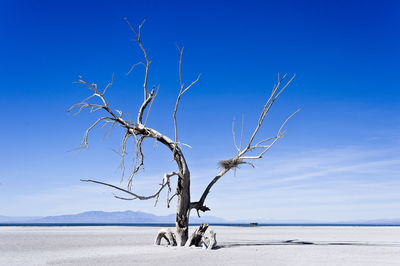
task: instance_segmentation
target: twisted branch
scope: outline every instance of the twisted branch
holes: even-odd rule
[[[159,197],[160,194],[164,188],[170,185],[170,178],[175,175],[180,175],[176,172],[170,172],[172,173],[165,174],[159,189],[153,194],[148,196],[139,195],[130,191],[111,184],[95,180],[87,179],[85,180],[81,179],[82,182],[90,182],[103,185],[108,186],[123,192],[131,196],[130,198],[114,195],[115,198],[126,200],[133,200],[137,199],[142,200],[148,200],[150,199]]]

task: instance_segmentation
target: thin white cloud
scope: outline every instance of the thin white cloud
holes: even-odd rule
[[[400,156],[394,150],[363,150],[362,148],[351,147],[342,149],[311,150],[298,153],[268,156],[263,160],[257,161],[257,169],[243,168],[238,170],[236,176],[231,173],[226,175],[213,187],[206,203],[213,211],[208,214],[231,219],[245,219],[254,217],[284,219],[339,220],[366,218],[394,218],[395,213],[400,213],[400,193]],[[16,194],[8,201],[12,203],[0,206],[0,213],[10,215],[53,215],[93,210],[103,210],[107,211],[132,209],[161,214],[173,213],[175,209],[173,203],[171,209],[166,209],[163,194],[157,207],[153,207],[155,201],[123,201],[114,199],[112,194],[117,192],[110,188],[90,183],[79,183],[68,187],[48,188],[30,193]],[[211,169],[192,169],[192,200],[196,200],[217,171],[216,167]],[[156,190],[163,175],[146,172],[135,178],[133,190],[145,194],[151,194]],[[119,178],[103,181],[119,184]]]
[[[311,150],[278,157],[270,157],[263,161],[257,161],[258,169],[240,169],[236,176],[230,175],[223,177],[215,187],[209,200],[220,215],[231,218],[239,216],[262,217],[314,219],[319,220],[337,215],[345,219],[355,219],[359,217],[368,217],[368,213],[361,213],[356,210],[358,205],[364,212],[367,206],[372,206],[369,215],[373,218],[394,217],[396,213],[400,213],[399,205],[392,202],[400,202],[400,157],[397,151],[392,149],[368,150],[355,147],[351,147],[343,149],[319,150]],[[271,206],[268,210],[260,214],[258,210],[266,208],[261,206]],[[348,211],[344,212],[340,210],[351,208],[345,206],[351,206],[355,212]],[[324,211],[328,206],[332,213]],[[388,205],[392,207],[391,217]],[[235,208],[240,209],[240,213],[234,211]]]

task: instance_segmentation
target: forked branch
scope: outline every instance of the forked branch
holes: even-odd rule
[[[175,140],[175,144],[178,145],[178,136],[177,121],[176,116],[178,108],[179,103],[182,95],[188,90],[195,84],[199,81],[201,74],[199,74],[195,80],[186,87],[185,87],[183,82],[182,79],[182,63],[183,51],[184,47],[180,48],[177,45],[180,54],[179,65],[179,73],[180,89],[175,105],[174,111],[173,114],[174,126]],[[175,150],[174,149],[173,154],[175,154]]]
[[[226,160],[219,161],[219,165],[221,168],[220,172],[213,178],[204,191],[199,201],[191,203],[191,209],[196,209],[199,216],[199,211],[209,211],[208,207],[204,205],[205,200],[214,184],[224,175],[232,169],[236,169],[242,164],[247,164],[254,167],[253,163],[246,160],[260,159],[284,134],[283,129],[289,119],[293,117],[299,110],[298,110],[293,113],[283,122],[276,135],[272,137],[264,139],[253,145],[253,142],[273,104],[294,79],[295,75],[292,76],[285,84],[284,81],[287,75],[286,74],[281,79],[278,74],[278,82],[274,86],[270,96],[264,105],[259,117],[258,122],[247,144],[243,150],[241,146],[243,135],[243,119],[242,122],[242,129],[240,142],[240,146],[237,145],[234,129],[234,121],[232,125],[232,129],[234,144],[238,154]],[[252,151],[257,151],[257,155],[250,156],[246,155]]]
[[[127,18],[125,18],[125,20],[131,29],[135,36],[137,38],[135,39],[143,53],[146,63],[140,62],[133,65],[128,73],[128,74],[133,70],[135,66],[140,65],[144,65],[145,67],[145,73],[143,86],[144,92],[144,100],[146,101],[150,94],[150,93],[147,89],[148,78],[149,74],[149,67],[151,62],[148,57],[147,52],[143,46],[141,40],[141,29],[143,26],[145,22],[145,20],[142,21],[137,30],[135,30]]]
[[[92,124],[85,132],[81,147],[88,147],[88,135],[95,126],[102,121],[106,122],[103,126],[110,124],[109,133],[116,123],[125,129],[125,133],[122,140],[121,155],[121,161],[120,166],[123,180],[125,171],[125,167],[124,163],[126,151],[126,144],[129,138],[134,138],[135,144],[135,165],[128,179],[128,191],[130,191],[132,186],[133,177],[144,165],[144,155],[142,149],[143,141],[148,137],[153,138],[165,145],[172,151],[180,169],[184,169],[183,165],[185,162],[179,148],[177,148],[177,143],[153,129],[146,127],[151,107],[158,92],[159,86],[152,88],[149,92],[148,88],[149,67],[151,62],[149,59],[148,54],[141,41],[141,31],[144,21],[139,26],[136,31],[127,19],[125,19],[136,37],[135,40],[143,53],[145,63],[141,62],[134,64],[128,74],[132,71],[135,66],[142,65],[145,67],[145,73],[143,86],[144,98],[142,103],[138,111],[136,122],[130,121],[126,121],[123,117],[123,113],[118,110],[114,111],[110,108],[106,99],[105,94],[114,81],[114,73],[111,82],[101,91],[98,88],[97,84],[88,82],[81,78],[75,83],[84,84],[94,93],[81,102],[73,105],[66,111],[70,112],[77,107],[76,115],[83,110],[89,108],[91,113],[101,110],[105,111],[110,115],[101,117]],[[147,108],[147,113],[143,124],[143,117]],[[179,150],[179,155],[175,156],[176,150]],[[185,89],[189,89],[195,82]],[[182,88],[179,97],[183,94]],[[96,98],[99,102],[93,102]],[[176,117],[176,108],[174,114]]]

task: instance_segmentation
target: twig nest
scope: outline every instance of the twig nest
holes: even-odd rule
[[[228,170],[232,168],[236,168],[241,164],[243,163],[243,160],[239,158],[231,158],[233,159],[222,160],[218,162],[218,165],[223,169],[224,169]]]

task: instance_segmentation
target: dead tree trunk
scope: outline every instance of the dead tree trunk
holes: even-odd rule
[[[190,173],[188,169],[183,172],[182,177],[178,182],[178,198],[177,202],[176,225],[176,229],[179,239],[179,245],[184,246],[188,238],[189,223],[190,205]]]
[[[177,188],[176,192],[177,196],[176,226],[176,230],[178,237],[178,243],[180,246],[184,246],[188,238],[189,223],[190,207],[190,172],[185,159],[179,147],[176,147],[174,144],[174,148],[170,150],[175,154],[175,160],[179,168],[180,172],[178,176]]]
[[[88,136],[91,130],[101,122],[106,123],[102,126],[110,125],[110,132],[115,124],[124,129],[125,133],[122,139],[121,163],[122,175],[124,178],[126,146],[128,139],[133,139],[135,143],[136,163],[128,179],[127,189],[122,188],[111,184],[89,179],[84,181],[105,185],[126,193],[129,197],[114,196],[123,200],[147,200],[155,198],[156,204],[162,191],[167,190],[167,206],[169,206],[172,199],[177,195],[176,224],[176,231],[179,245],[184,247],[188,240],[189,218],[191,209],[195,209],[199,216],[199,211],[205,212],[210,210],[204,203],[211,189],[219,179],[232,169],[236,169],[239,165],[246,164],[253,166],[249,161],[259,159],[283,136],[283,128],[287,122],[297,111],[286,119],[275,136],[255,142],[255,138],[264,120],[277,98],[294,79],[294,75],[285,83],[286,74],[281,79],[278,74],[278,81],[275,85],[270,96],[265,103],[253,133],[246,145],[242,148],[243,127],[239,146],[237,145],[233,124],[232,127],[233,139],[237,154],[230,158],[219,162],[221,170],[211,181],[205,189],[199,201],[191,202],[190,187],[190,172],[181,148],[184,144],[178,140],[177,112],[181,97],[189,89],[198,82],[200,75],[186,87],[182,80],[181,69],[183,50],[178,48],[180,53],[179,64],[179,72],[180,90],[175,105],[173,115],[175,139],[170,138],[156,130],[147,126],[147,122],[151,107],[157,95],[158,87],[153,87],[150,91],[147,86],[148,81],[149,67],[151,62],[141,42],[141,29],[143,22],[136,31],[127,21],[135,35],[138,44],[144,56],[145,61],[134,64],[128,74],[137,66],[145,66],[145,74],[143,86],[144,98],[138,112],[136,121],[127,120],[121,111],[110,108],[105,96],[107,90],[113,83],[114,76],[109,84],[101,92],[95,83],[90,83],[81,78],[76,82],[87,86],[93,93],[81,102],[71,106],[68,112],[77,107],[78,113],[85,109],[89,109],[91,113],[101,110],[105,112],[107,116],[100,117],[86,130],[82,143],[83,148],[88,147]],[[151,138],[161,143],[172,152],[172,157],[180,171],[165,173],[159,188],[153,195],[145,196],[132,192],[133,177],[144,166],[144,155],[142,149],[143,140]],[[156,244],[160,242],[163,237],[174,244],[176,239],[167,231],[158,233]],[[216,244],[215,232],[210,232],[210,237],[207,241],[202,240],[208,248],[213,248]],[[174,176],[178,176],[176,192],[170,197],[171,185],[170,179]],[[198,232],[202,237],[207,227],[201,227]],[[192,238],[187,245],[192,245]],[[147,109],[147,114],[143,117]],[[96,98],[97,102],[93,102]]]

